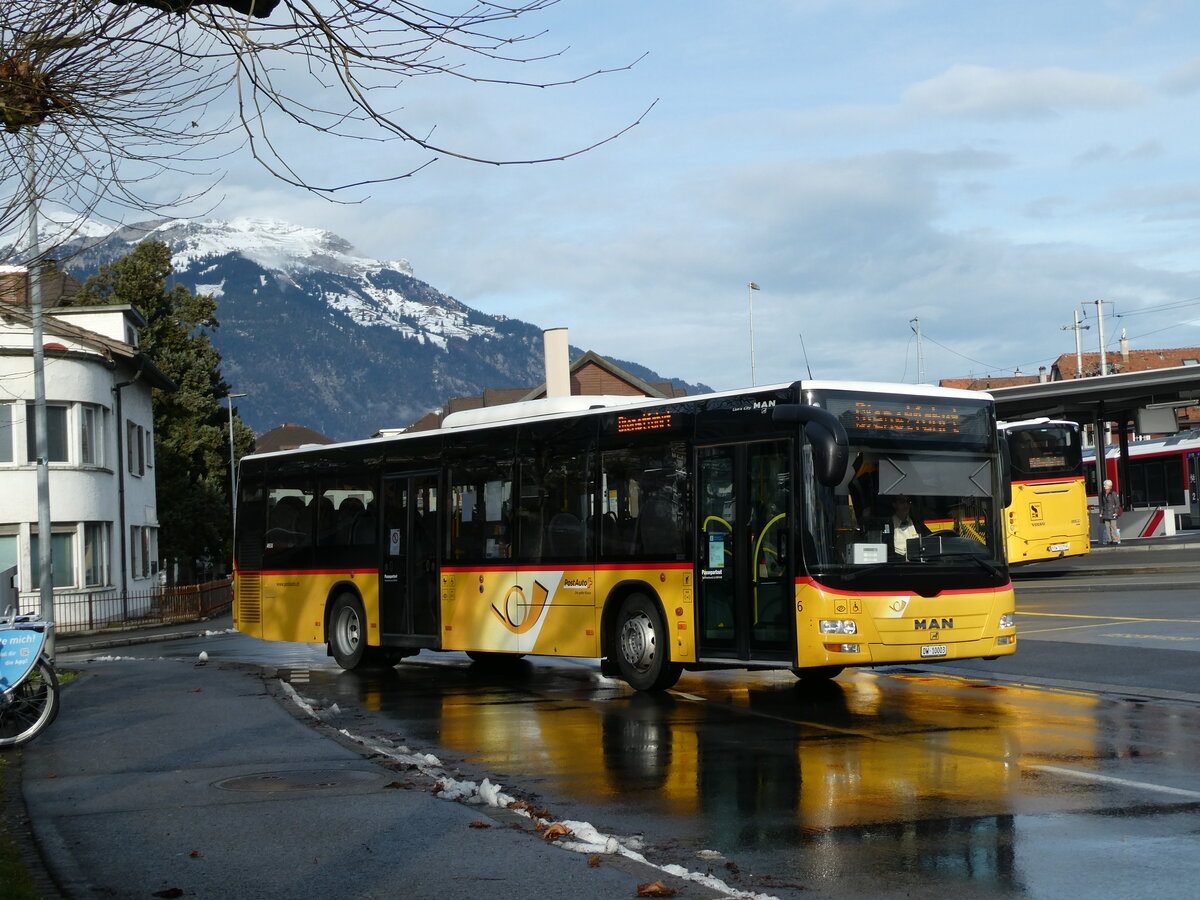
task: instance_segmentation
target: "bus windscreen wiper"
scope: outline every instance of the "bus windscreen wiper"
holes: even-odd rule
[[[967,559],[976,563],[990,573],[996,576],[1001,576],[1001,571],[997,566],[977,553],[965,552],[950,552],[944,553],[936,557],[928,557],[923,561],[930,562],[942,559]]]

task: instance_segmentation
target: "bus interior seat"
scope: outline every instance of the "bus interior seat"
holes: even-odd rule
[[[682,552],[680,528],[676,517],[670,503],[665,498],[657,497],[651,499],[644,505],[638,520],[638,528],[642,551],[649,554],[672,556],[677,556]]]
[[[543,541],[545,530],[543,526],[540,510],[532,509],[523,506],[518,509],[518,538],[521,556],[532,559],[541,559],[543,552]]]
[[[547,544],[550,555],[557,557],[573,557],[582,555],[584,548],[583,544],[584,532],[583,524],[578,517],[568,512],[560,512],[552,516],[547,527]]]
[[[372,544],[377,540],[376,525],[376,518],[372,514],[364,512],[355,517],[350,529],[349,543],[353,545],[361,545]]]
[[[629,543],[623,534],[616,514],[610,511],[603,514],[600,523],[600,530],[602,554],[606,556],[626,556],[629,551]]]

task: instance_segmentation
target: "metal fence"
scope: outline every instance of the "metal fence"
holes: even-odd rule
[[[163,586],[150,591],[121,594],[116,591],[97,591],[74,593],[56,593],[54,597],[56,630],[58,634],[127,629],[208,618],[229,608],[232,603],[232,577],[195,585]]]

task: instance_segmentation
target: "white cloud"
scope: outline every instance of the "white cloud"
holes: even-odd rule
[[[1173,69],[1163,76],[1161,83],[1161,88],[1169,94],[1184,95],[1193,94],[1200,86],[1200,59],[1194,59]]]
[[[1003,69],[977,65],[955,64],[941,74],[913,85],[904,92],[903,100],[909,106],[933,115],[951,117],[965,116],[1007,119],[1040,118],[1054,115],[1066,109],[1123,109],[1146,101],[1146,90],[1133,82],[1115,76],[1074,71],[1059,67],[1047,67],[1036,69]]]
[[[1073,162],[1077,165],[1083,165],[1095,163],[1105,163],[1152,160],[1163,156],[1165,151],[1161,144],[1155,140],[1146,140],[1133,147],[1126,149],[1122,149],[1106,141],[1090,148],[1082,153],[1075,156]]]

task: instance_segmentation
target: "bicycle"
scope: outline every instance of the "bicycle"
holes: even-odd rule
[[[45,650],[48,636],[53,630],[53,624],[36,615],[23,615],[7,612],[0,620],[0,749],[15,747],[32,740],[53,722],[58,713],[60,687],[55,669]]]

